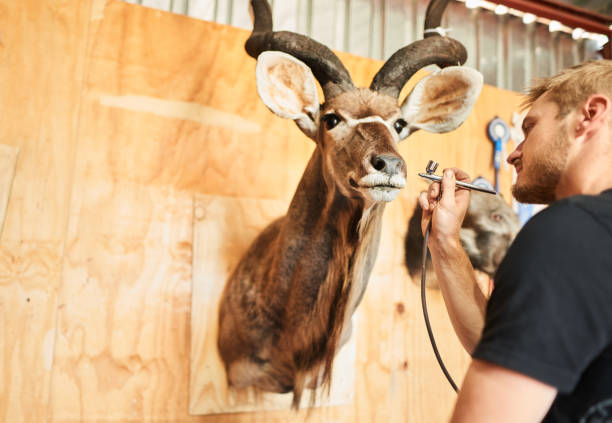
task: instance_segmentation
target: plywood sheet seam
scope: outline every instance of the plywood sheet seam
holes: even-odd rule
[[[51,363],[51,373],[49,379],[49,398],[47,406],[47,421],[53,421],[53,399],[54,395],[53,384],[53,372],[56,356],[55,352],[59,333],[61,315],[60,311],[63,307],[64,294],[63,290],[64,284],[64,267],[67,250],[67,241],[71,216],[70,209],[72,202],[75,187],[74,180],[76,169],[76,162],[79,152],[79,133],[80,129],[83,99],[85,95],[85,85],[87,78],[89,67],[89,58],[94,45],[92,41],[92,26],[98,26],[94,22],[95,18],[100,14],[100,3],[107,3],[113,0],[87,0],[89,9],[85,15],[87,17],[84,41],[81,45],[81,50],[76,55],[75,61],[80,64],[81,68],[78,80],[79,87],[75,115],[75,120],[73,124],[71,139],[74,146],[70,162],[71,170],[68,184],[70,188],[66,199],[68,210],[65,216],[65,221],[63,227],[63,240],[61,250],[61,259],[59,271],[60,282],[57,294],[54,329],[54,334]]]

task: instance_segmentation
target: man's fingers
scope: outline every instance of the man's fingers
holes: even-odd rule
[[[424,236],[427,227],[428,227],[430,220],[431,222],[433,208],[435,207],[435,203],[430,203],[428,199],[428,192],[421,192],[418,199],[420,205],[423,210],[421,222],[421,229]]]
[[[418,200],[420,207],[424,210],[429,210],[428,193],[424,191],[422,192],[421,192],[418,198]]]
[[[442,184],[442,190],[441,203],[448,207],[452,207],[455,202],[455,171],[452,169],[445,169],[443,173]]]
[[[458,168],[450,168],[450,170],[454,173],[456,181],[467,182],[471,182],[471,179],[469,175],[464,171]]]
[[[429,186],[428,191],[428,199],[430,203],[434,202],[438,199],[440,192],[440,185],[438,182],[434,182]]]
[[[437,203],[437,198],[435,197],[433,198],[429,196],[429,192],[423,192],[419,195],[418,200],[419,204],[423,210],[427,213],[431,213],[435,207]]]

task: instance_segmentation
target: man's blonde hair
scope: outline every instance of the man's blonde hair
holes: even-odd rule
[[[552,77],[537,79],[534,85],[527,90],[522,106],[527,109],[542,95],[547,94],[549,99],[558,105],[559,109],[558,118],[562,118],[585,102],[589,96],[598,93],[605,94],[612,100],[612,60],[597,60],[582,63],[571,67]]]

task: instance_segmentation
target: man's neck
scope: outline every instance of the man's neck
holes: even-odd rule
[[[607,127],[603,127],[592,138],[574,144],[569,153],[567,163],[555,192],[555,196],[557,200],[575,195],[596,195],[612,187],[612,130]]]

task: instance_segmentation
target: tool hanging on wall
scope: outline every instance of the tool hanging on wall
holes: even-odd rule
[[[496,116],[495,118],[490,121],[487,127],[487,134],[489,138],[494,144],[494,155],[493,159],[495,172],[495,188],[498,193],[499,191],[499,172],[501,164],[502,154],[505,143],[510,139],[510,128],[502,119]]]

